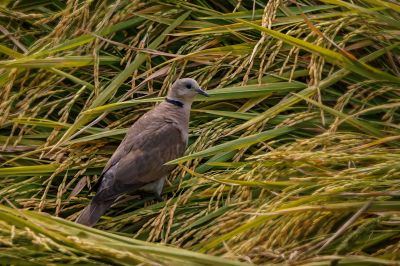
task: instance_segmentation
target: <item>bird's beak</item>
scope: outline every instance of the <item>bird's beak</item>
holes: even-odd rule
[[[197,93],[207,97],[210,97],[209,94],[208,94],[203,90],[199,87],[194,90],[197,92]]]

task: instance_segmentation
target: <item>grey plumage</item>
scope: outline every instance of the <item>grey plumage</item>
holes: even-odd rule
[[[167,101],[163,102],[137,120],[128,131],[125,137],[106,165],[94,189],[96,193],[91,202],[82,212],[76,222],[93,227],[112,204],[118,196],[124,193],[140,190],[152,192],[160,198],[165,179],[172,170],[174,166],[168,166],[164,164],[183,155],[187,144],[188,136],[188,127],[191,104],[195,95],[199,93],[208,96],[205,92],[201,90],[196,81],[192,79],[182,79],[176,81],[170,89],[167,97]]]

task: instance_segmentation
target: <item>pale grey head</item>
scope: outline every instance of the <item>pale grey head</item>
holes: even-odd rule
[[[182,103],[186,103],[191,104],[193,101],[194,97],[198,94],[200,94],[208,97],[209,95],[202,89],[200,87],[196,81],[196,80],[189,78],[185,78],[181,79],[178,79],[178,80],[174,82],[169,91],[167,97],[171,99],[181,101]]]

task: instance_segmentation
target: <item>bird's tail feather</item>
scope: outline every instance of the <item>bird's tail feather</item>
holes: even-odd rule
[[[113,203],[114,199],[106,201],[97,201],[96,202],[95,197],[88,206],[82,211],[80,215],[77,219],[76,222],[87,226],[92,227],[97,223],[100,218],[108,209]]]

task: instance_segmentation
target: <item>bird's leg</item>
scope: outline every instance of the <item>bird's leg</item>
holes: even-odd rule
[[[164,200],[161,196],[160,194],[156,193],[154,193],[154,197],[156,201],[161,202],[165,201]]]
[[[142,200],[149,196],[152,196],[152,193],[150,192],[144,191],[138,190],[140,191],[136,191],[135,194],[140,196],[140,197]]]
[[[156,200],[160,202],[164,201],[161,196],[165,180],[165,177],[162,177],[150,183],[149,183],[142,187],[140,189],[141,192],[148,192],[144,194],[146,194],[150,193],[154,198]]]
[[[135,194],[139,195],[142,200],[146,198],[147,197],[151,197],[155,199],[157,201],[162,202],[165,200],[160,196],[162,195],[156,192],[144,191],[138,190]]]

